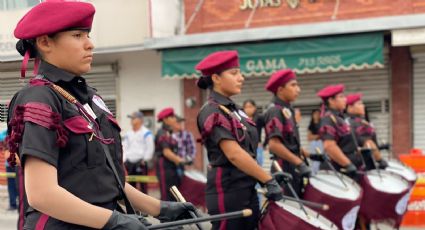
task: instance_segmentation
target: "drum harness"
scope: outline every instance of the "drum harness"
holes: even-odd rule
[[[350,118],[348,117],[346,117],[345,121],[348,126],[350,127],[350,131],[352,139],[356,147],[356,154],[360,155],[362,162],[363,166],[366,166],[365,160],[361,152],[363,147],[359,146],[358,142],[354,129],[352,128],[353,126]],[[372,160],[374,166],[380,179],[382,180],[382,176],[379,167],[377,167],[377,164],[373,156],[369,156]],[[366,150],[370,150],[370,147],[369,149]]]

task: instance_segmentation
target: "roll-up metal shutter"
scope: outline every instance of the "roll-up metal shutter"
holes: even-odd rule
[[[116,67],[115,69],[116,64],[107,64],[103,65],[97,65],[93,66],[91,71],[84,76],[89,85],[97,89],[100,96],[101,95],[108,107],[112,113],[117,114],[117,107],[116,103],[117,95],[117,80],[118,82]],[[19,79],[20,73],[19,71],[6,71],[1,73],[0,78],[0,127],[4,127],[7,117],[7,110],[6,106],[16,92],[26,85],[29,80],[29,77],[23,80]],[[27,71],[30,73],[31,69]]]
[[[420,148],[425,150],[425,89],[425,48],[421,51],[415,51],[414,49],[412,55],[414,59],[413,89],[413,120],[414,148]]]
[[[375,126],[378,132],[378,139],[385,142],[390,142],[389,101],[389,72],[387,68],[377,69],[357,71],[330,73],[321,74],[301,75],[297,77],[301,88],[301,94],[294,106],[301,109],[303,117],[299,129],[301,138],[302,146],[308,147],[307,134],[307,128],[310,121],[310,114],[312,109],[319,108],[320,101],[316,94],[320,89],[327,85],[341,83],[345,84],[347,93],[356,92],[363,92],[365,104],[368,108],[371,121]],[[272,95],[264,89],[268,77],[246,77],[242,91],[242,94],[233,98],[238,104],[242,104],[243,100],[250,99],[255,100],[260,110],[264,110],[270,103]]]

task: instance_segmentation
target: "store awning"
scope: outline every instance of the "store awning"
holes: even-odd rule
[[[290,68],[294,70],[299,74],[331,72],[379,68],[384,68],[383,46],[384,42],[382,33],[370,33],[341,36],[335,36],[305,39],[278,41],[237,44],[197,47],[162,50],[162,76],[166,78],[192,78],[200,76],[193,67],[203,58],[214,51],[236,49],[239,53],[241,68],[242,73],[246,76],[267,76],[277,70],[285,68]]]

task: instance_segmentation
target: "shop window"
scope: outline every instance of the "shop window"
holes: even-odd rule
[[[0,10],[15,10],[28,8],[36,5],[41,2],[38,0],[0,0]]]

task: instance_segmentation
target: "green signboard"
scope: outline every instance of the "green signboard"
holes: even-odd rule
[[[383,50],[383,33],[369,33],[350,35],[279,41],[273,41],[252,43],[219,45],[220,46],[197,47],[163,50],[162,57],[162,75],[167,78],[198,77],[199,75],[194,68],[197,63],[210,53],[221,50],[237,50],[239,54],[241,69],[242,73],[246,76],[268,76],[277,70],[287,68],[293,69],[299,74],[331,72],[377,68],[382,68],[384,65]]]

